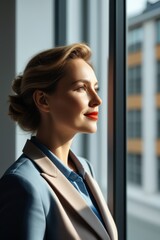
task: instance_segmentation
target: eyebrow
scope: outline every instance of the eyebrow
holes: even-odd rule
[[[87,83],[88,84],[92,83],[88,80],[84,79],[82,79],[72,82],[72,85],[76,84],[80,82]],[[94,86],[98,86],[98,82],[95,82]]]

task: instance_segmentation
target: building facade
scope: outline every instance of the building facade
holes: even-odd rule
[[[154,3],[147,2],[146,7],[142,13],[128,19],[128,24],[127,45],[128,49],[127,66],[127,195],[128,229],[128,236],[127,240],[134,239],[138,240],[143,239],[148,240],[152,239],[157,240],[160,238],[160,1]]]

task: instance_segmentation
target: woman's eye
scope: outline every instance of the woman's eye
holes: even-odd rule
[[[95,88],[95,91],[98,92],[99,91],[99,87]]]
[[[80,86],[82,87],[78,87],[76,90],[80,92],[82,91],[86,91],[86,87],[84,86]]]

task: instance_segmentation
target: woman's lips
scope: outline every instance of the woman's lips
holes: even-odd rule
[[[97,119],[98,121],[98,112],[92,112],[85,114],[85,116],[91,119],[96,121]]]

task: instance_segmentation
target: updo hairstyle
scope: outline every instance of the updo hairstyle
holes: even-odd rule
[[[74,59],[80,58],[90,64],[91,50],[86,44],[82,43],[80,44],[79,43],[66,46],[56,47],[52,49],[44,51],[38,54],[31,59],[28,63],[23,73],[19,75],[14,79],[13,83],[12,88],[15,94],[9,96],[9,114],[12,119],[18,123],[21,128],[25,131],[34,132],[37,130],[41,120],[39,111],[34,102],[33,98],[33,94],[36,89],[40,90],[46,93],[54,93],[56,89],[57,82],[65,75],[66,69],[65,70],[66,65],[69,60]]]

